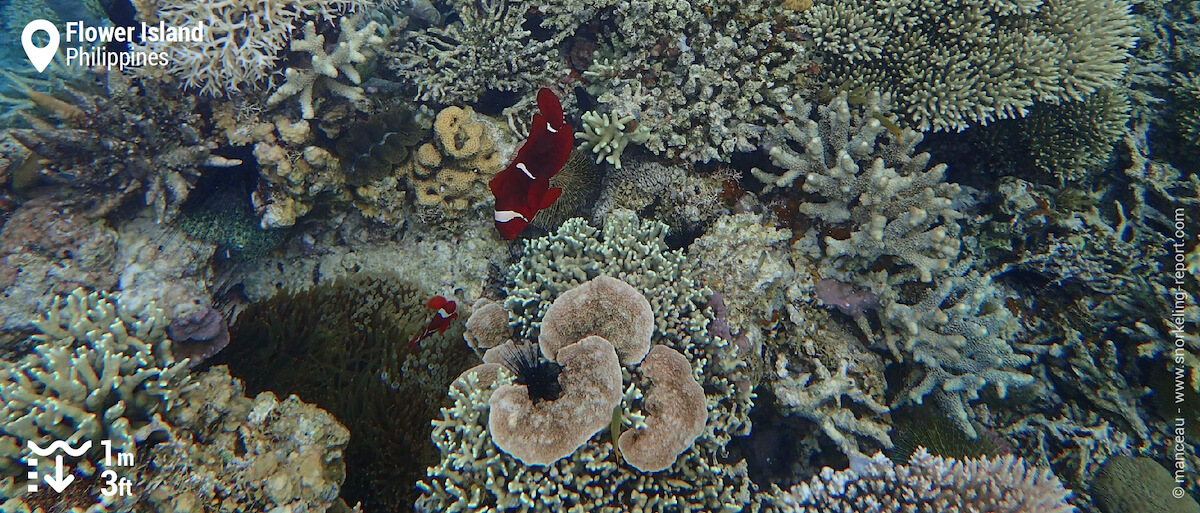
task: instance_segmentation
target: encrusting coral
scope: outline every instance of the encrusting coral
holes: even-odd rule
[[[682,452],[687,450],[704,430],[708,415],[704,390],[692,375],[691,365],[684,356],[667,346],[655,345],[638,367],[643,377],[650,380],[651,385],[644,398],[644,408],[646,412],[645,426],[620,433],[618,441],[621,455],[627,463],[644,472],[654,472],[668,469]]]
[[[506,453],[528,465],[549,465],[570,455],[610,422],[613,408],[620,404],[622,399],[621,366],[612,345],[602,337],[590,336],[558,350],[555,361],[563,367],[558,379],[561,386],[560,397],[535,402],[525,385],[501,385],[491,396],[489,402],[488,431],[496,445]]]
[[[935,511],[947,513],[1070,513],[1076,509],[1066,501],[1071,494],[1050,470],[1029,466],[1024,460],[1010,455],[988,458],[957,460],[932,456],[923,448],[919,448],[906,465],[896,465],[880,453],[869,459],[862,457],[851,460],[851,470],[836,471],[827,467],[809,482],[794,487],[779,498],[780,511],[791,513],[856,512],[863,513],[897,513],[913,511]]]
[[[621,280],[607,276],[599,276],[559,295],[546,311],[540,327],[539,346],[548,359],[555,360],[559,349],[575,343],[589,335],[600,336],[613,345],[623,365],[633,365],[641,362],[649,350],[655,323],[654,315],[650,305],[641,292]]]
[[[245,397],[243,383],[229,376],[225,367],[215,367],[194,378],[195,388],[183,394],[178,405],[167,416],[172,428],[166,430],[165,440],[151,446],[144,458],[148,470],[138,482],[144,490],[144,503],[154,511],[170,511],[176,513],[238,513],[250,511],[324,511],[337,501],[346,473],[345,449],[351,434],[331,414],[301,400],[295,395],[280,399],[270,392],[263,392],[252,398]]]

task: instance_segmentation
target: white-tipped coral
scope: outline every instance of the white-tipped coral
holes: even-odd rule
[[[622,364],[629,365],[639,363],[648,352],[655,325],[653,310],[643,294],[625,282],[608,276],[600,276],[563,293],[550,305],[542,321],[539,341],[542,351],[548,358],[555,360],[557,351],[590,335],[602,337],[614,346]]]
[[[639,367],[644,375],[653,384],[645,394],[644,409],[647,414],[644,427],[627,431],[621,434],[618,441],[620,451],[626,462],[644,472],[657,472],[670,467],[682,453],[688,449],[703,431],[707,421],[708,412],[704,390],[692,375],[691,365],[683,355],[666,346],[659,345],[651,349]]]
[[[559,379],[561,393],[557,399],[534,402],[526,385],[504,385],[494,392],[489,400],[490,412],[487,428],[498,448],[528,465],[549,465],[571,454],[610,422],[612,411],[622,401],[622,381],[620,364],[613,346],[602,338],[593,336],[563,348],[557,354],[557,362],[563,367]]]
[[[919,447],[907,465],[896,465],[878,452],[872,459],[852,458],[851,470],[835,471],[827,467],[810,482],[795,486],[781,498],[781,511],[795,513],[839,512],[894,513],[913,511],[936,511],[940,513],[1067,513],[1076,511],[1066,500],[1071,494],[1050,470],[1028,466],[1022,459],[1009,455],[987,458],[959,460],[933,456],[923,447]]]

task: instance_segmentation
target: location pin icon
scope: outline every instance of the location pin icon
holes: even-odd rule
[[[27,24],[22,33],[22,44],[28,58],[40,74],[53,59],[57,51],[60,40],[60,34],[56,26],[50,21],[43,19],[38,19]],[[37,31],[45,31],[49,37],[49,45],[40,48],[34,45],[33,36]]]

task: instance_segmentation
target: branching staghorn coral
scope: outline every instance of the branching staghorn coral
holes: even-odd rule
[[[358,18],[343,18],[339,24],[340,36],[332,52],[326,52],[325,35],[318,35],[314,23],[310,20],[304,27],[304,38],[291,41],[290,49],[294,52],[305,52],[311,54],[310,67],[288,67],[284,73],[286,80],[266,101],[267,106],[276,105],[288,98],[298,95],[303,119],[313,119],[318,103],[313,94],[322,91],[327,91],[348,100],[357,105],[365,101],[362,88],[356,86],[362,79],[356,67],[369,59],[364,52],[364,45],[380,45],[384,40],[377,34],[379,27],[375,21],[370,21],[360,28],[353,28]],[[342,74],[354,85],[348,85],[335,80]]]
[[[206,25],[204,41],[182,44],[170,42],[145,42],[143,48],[147,51],[169,53],[167,72],[181,78],[187,87],[194,88],[209,96],[225,96],[268,83],[287,47],[293,32],[305,16],[316,16],[325,21],[331,21],[340,16],[365,9],[375,4],[373,0],[226,0],[198,2],[186,0],[150,0],[145,7],[152,11],[138,9],[145,22],[162,22],[171,27],[190,27],[202,22]]]
[[[812,107],[802,100],[796,103],[795,120],[771,131],[777,142],[769,151],[774,162],[785,169],[781,176],[755,169],[755,175],[773,187],[786,187],[803,176],[803,190],[813,196],[800,203],[799,210],[819,222],[844,229],[849,234],[809,241],[825,254],[816,267],[821,276],[859,287],[879,297],[879,329],[874,328],[861,316],[855,319],[864,332],[873,333],[873,344],[887,348],[895,359],[917,368],[897,402],[922,402],[926,395],[932,396],[963,431],[975,437],[966,406],[987,385],[994,385],[1002,397],[1009,386],[1028,384],[1033,378],[1013,369],[1031,362],[1028,356],[1017,355],[1009,341],[1019,330],[1019,323],[1003,305],[1003,292],[991,282],[990,276],[971,270],[972,258],[960,255],[960,213],[966,199],[960,186],[944,182],[945,166],[940,164],[927,169],[929,154],[913,154],[913,148],[923,137],[912,130],[885,130],[886,99],[872,94],[863,106],[851,110],[845,93],[818,109],[816,120],[810,118]]]
[[[432,27],[403,40],[393,51],[390,65],[398,75],[414,84],[419,99],[450,105],[474,105],[485,91],[506,91],[529,97],[540,86],[552,84],[566,76],[569,71],[558,56],[557,46],[569,33],[565,31],[554,32],[546,39],[535,38],[525,27],[528,7],[522,0],[478,0],[455,2],[459,20],[446,27]]]
[[[898,513],[910,511],[937,511],[947,513],[985,512],[990,513],[1070,513],[1076,510],[1067,501],[1071,494],[1051,471],[1028,465],[1024,460],[1010,455],[986,458],[958,460],[932,456],[922,446],[905,465],[894,464],[880,453],[869,459],[862,457],[851,460],[851,470],[836,471],[827,467],[809,483],[803,483],[782,494],[779,500],[781,511],[789,513],[814,513],[830,511],[851,511],[861,513]]]
[[[189,389],[186,363],[173,361],[169,342],[165,337],[161,311],[153,311],[146,319],[137,319],[122,309],[116,296],[78,290],[60,299],[37,325],[41,333],[34,336],[34,352],[17,362],[5,362],[0,375],[0,478],[16,478],[23,492],[27,441],[47,448],[52,441],[63,440],[76,447],[89,440],[92,448],[75,463],[75,468],[90,476],[105,466],[105,449],[99,441],[110,440],[114,451],[136,453],[136,445],[164,425],[159,415],[178,404],[180,394]],[[54,461],[39,457],[37,468],[40,475],[54,475]],[[17,489],[0,489],[0,498],[9,499]],[[123,475],[131,469],[114,468]]]
[[[816,50],[829,71],[834,86],[852,90],[874,90],[894,96],[904,124],[920,130],[960,130],[994,120],[1024,116],[1034,103],[1081,99],[1099,89],[1119,86],[1136,38],[1130,3],[1123,0],[940,0],[868,1],[836,0],[820,3],[803,13],[805,27],[812,33]]]

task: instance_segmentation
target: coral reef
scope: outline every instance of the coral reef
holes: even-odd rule
[[[285,81],[266,100],[266,105],[271,106],[298,95],[303,119],[314,119],[319,101],[325,98],[313,95],[320,92],[328,92],[346,99],[360,107],[366,100],[362,88],[356,86],[363,81],[356,66],[366,62],[368,57],[364,52],[365,45],[381,45],[384,39],[377,34],[379,27],[375,21],[370,21],[360,28],[354,28],[357,18],[341,18],[339,38],[331,54],[326,51],[325,36],[317,34],[315,23],[308,21],[303,28],[304,39],[292,39],[290,46],[291,52],[305,52],[311,54],[310,68],[288,67],[284,72]],[[336,80],[342,74],[354,85],[347,85]]]
[[[137,470],[106,463],[105,448],[98,441],[110,440],[112,450],[136,454],[137,445],[163,426],[161,415],[179,404],[179,396],[189,388],[186,366],[172,358],[160,311],[152,311],[142,319],[135,318],[120,303],[116,296],[78,289],[56,301],[42,320],[36,322],[40,333],[33,337],[33,353],[15,362],[5,362],[0,372],[0,473],[6,481],[0,492],[0,498],[18,500],[26,493],[27,469],[23,452],[28,441],[46,448],[54,440],[93,441],[90,450],[78,457],[68,457],[69,462],[82,476],[94,476],[106,468],[126,477]],[[54,475],[54,463],[41,457],[36,468],[39,475]],[[116,499],[130,501],[131,496]]]
[[[177,406],[168,415],[171,426],[165,440],[150,447],[145,458],[148,470],[138,485],[145,487],[144,502],[155,510],[182,513],[266,511],[324,511],[336,501],[347,471],[344,452],[351,435],[333,416],[293,395],[281,400],[272,393],[263,392],[252,399],[244,396],[243,384],[230,377],[225,367],[216,367],[196,377],[194,389],[182,395]]]
[[[479,208],[491,195],[487,183],[508,164],[502,155],[506,142],[503,138],[504,131],[489,119],[476,113],[471,107],[461,108],[451,106],[439,112],[433,126],[433,140],[421,145],[405,167],[410,184],[415,193],[415,202],[418,207],[432,210],[449,219],[461,218],[470,210]]]
[[[605,175],[603,168],[592,161],[589,154],[576,147],[572,152],[562,169],[550,178],[550,187],[563,190],[558,199],[550,206],[539,211],[529,223],[547,231],[555,230],[571,217],[590,217],[601,189],[601,183]]]
[[[845,511],[891,513],[928,509],[950,513],[980,512],[1045,513],[1068,513],[1076,510],[1066,500],[1071,494],[1050,471],[1030,466],[1023,460],[1012,456],[959,460],[932,456],[920,447],[907,464],[896,465],[880,454],[852,462],[852,470],[836,471],[827,467],[809,483],[799,485],[784,493],[780,499],[782,512],[813,513],[824,511]]]
[[[481,298],[472,306],[471,313],[465,324],[464,338],[469,346],[481,357],[487,350],[502,344],[511,338],[511,330],[509,326],[508,313],[501,303]]]
[[[894,96],[904,125],[920,130],[961,130],[974,125],[983,125],[997,119],[1021,117],[1037,102],[1080,101],[1101,88],[1119,87],[1136,34],[1130,3],[1120,0],[1053,0],[1042,2],[1010,2],[991,0],[908,0],[898,4],[881,1],[836,1],[821,3],[801,13],[832,85],[843,90],[876,91]]]
[[[11,214],[0,230],[0,285],[4,299],[0,304],[0,331],[13,335],[31,329],[35,320],[52,307],[56,295],[68,293],[79,286],[97,290],[112,290],[117,282],[115,273],[117,233],[102,219],[91,220],[80,212],[80,207],[48,196],[27,201]]]
[[[568,69],[558,57],[557,45],[568,35],[565,31],[553,32],[544,40],[525,27],[528,14],[526,3],[516,0],[483,0],[476,2],[460,1],[452,2],[458,19],[446,27],[435,26],[415,33],[393,46],[389,66],[404,80],[415,85],[418,98],[446,105],[473,105],[488,91],[512,92],[519,97],[531,97],[540,86],[554,83],[567,75]]]
[[[619,278],[649,299],[655,318],[654,340],[659,346],[672,348],[687,360],[692,378],[703,388],[707,422],[696,441],[662,471],[647,474],[620,463],[611,439],[594,437],[569,456],[548,466],[527,466],[496,448],[487,429],[488,401],[496,388],[508,384],[507,372],[494,373],[485,366],[463,375],[449,391],[452,403],[435,422],[434,440],[443,456],[441,463],[429,469],[428,478],[420,484],[425,494],[417,507],[423,511],[532,511],[551,508],[577,507],[591,511],[626,511],[633,507],[646,511],[738,511],[754,501],[744,462],[727,462],[720,457],[732,436],[746,433],[751,396],[744,381],[745,365],[735,345],[708,332],[707,291],[698,284],[696,271],[680,250],[669,251],[663,241],[666,225],[640,221],[630,211],[619,211],[607,218],[602,229],[591,228],[581,219],[571,219],[552,235],[526,242],[526,257],[509,269],[508,297],[505,302],[518,339],[534,340],[553,299],[598,275]],[[638,378],[638,366],[623,377],[624,396],[619,412],[602,412],[615,418],[619,430],[648,427],[648,380]]]
[[[1200,74],[1194,73],[1180,73],[1173,76],[1173,92],[1178,103],[1176,107],[1176,118],[1180,132],[1192,142],[1200,140]]]
[[[415,347],[407,343],[428,324],[430,312],[425,303],[431,295],[389,274],[359,274],[325,282],[303,291],[282,293],[244,309],[231,329],[231,345],[209,362],[228,365],[232,375],[244,379],[251,394],[271,391],[281,395],[293,394],[326,410],[345,423],[351,434],[345,452],[347,478],[341,494],[350,502],[361,501],[367,510],[410,510],[414,495],[412,484],[424,474],[424,468],[437,462],[437,454],[428,442],[432,420],[443,402],[443,392],[469,363],[470,350],[456,341],[462,334],[461,323],[455,323],[447,333],[427,338]]]
[[[67,100],[29,90],[25,93],[56,123],[31,115],[25,116],[33,128],[12,130],[10,134],[33,153],[29,158],[39,159],[43,167],[39,172],[44,180],[65,184],[78,190],[90,207],[91,215],[105,215],[122,204],[128,197],[140,192],[160,221],[170,220],[186,198],[203,166],[227,167],[241,162],[214,155],[217,142],[205,139],[206,123],[198,113],[195,98],[173,96],[162,84],[132,81],[115,71],[107,74],[103,91],[96,93],[67,88]]]
[[[181,0],[145,0],[137,11],[144,21],[151,23],[161,22],[171,27],[193,27],[200,23],[207,24],[203,41],[178,44],[167,41],[145,41],[142,50],[153,52],[166,52],[169,56],[166,72],[183,80],[185,85],[210,96],[226,96],[268,83],[278,64],[284,57],[293,31],[301,28],[299,24],[307,15],[317,16],[328,23],[348,13],[359,11],[375,4],[374,0],[329,0],[269,1],[227,0],[200,3]]]

